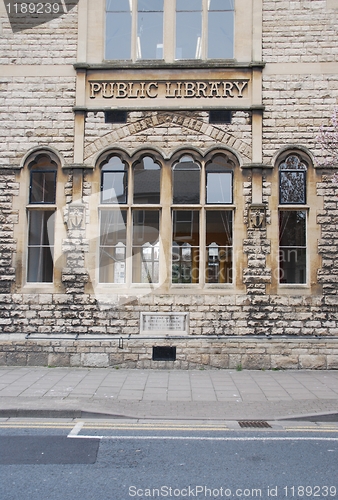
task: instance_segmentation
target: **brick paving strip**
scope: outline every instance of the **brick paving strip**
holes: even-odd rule
[[[187,371],[173,370],[137,370],[97,368],[0,367],[0,417],[30,416],[80,416],[85,413],[92,413],[140,418],[203,419],[273,419],[333,413],[338,413],[338,371],[298,371],[294,370],[276,371],[191,370]]]

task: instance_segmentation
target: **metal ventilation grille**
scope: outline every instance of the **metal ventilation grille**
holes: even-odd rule
[[[167,346],[153,346],[153,351],[152,360],[157,361],[176,361],[176,347],[174,346],[171,347]]]
[[[239,424],[241,428],[271,428],[271,426],[265,421],[238,421]]]

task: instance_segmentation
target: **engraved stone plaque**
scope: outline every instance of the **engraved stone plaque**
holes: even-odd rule
[[[188,313],[148,313],[142,312],[140,319],[140,333],[143,335],[161,334],[168,335],[184,335],[188,334]]]

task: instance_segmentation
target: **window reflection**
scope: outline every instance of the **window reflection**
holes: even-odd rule
[[[187,155],[182,157],[178,163],[173,168],[173,204],[195,204],[200,202],[200,166],[195,162],[191,156]]]
[[[233,0],[208,0],[208,46],[207,57],[217,59],[228,59],[233,58],[234,34],[234,4]]]
[[[137,23],[138,27],[137,34],[137,59],[163,59],[163,0],[138,0],[138,19]]]
[[[133,283],[159,283],[159,210],[135,210],[133,213],[133,246],[132,251],[133,261],[132,259],[133,268],[132,277]]]
[[[279,214],[279,235],[280,283],[306,283],[306,211],[281,211]]]
[[[106,35],[105,58],[112,60],[122,60],[131,58],[131,39],[132,17],[132,9],[130,0],[106,0]]]
[[[126,275],[126,230],[127,210],[102,210],[100,216],[100,243],[99,266],[99,281],[102,283],[125,283]]]
[[[126,167],[119,157],[113,156],[102,166],[101,179],[101,203],[122,204],[127,202],[127,171]]]
[[[200,59],[202,55],[202,0],[177,0],[176,7],[176,59]]]
[[[208,211],[206,213],[206,283],[232,283],[232,212],[228,211]]]
[[[133,199],[135,204],[147,203],[148,204],[155,204],[160,203],[160,190],[161,168],[158,164],[154,162],[152,158],[146,156],[137,163],[134,168],[134,195]]]
[[[281,163],[279,167],[280,185],[280,204],[299,204],[306,203],[306,174],[307,168],[306,164],[295,155],[289,155],[285,161]]]
[[[172,283],[198,283],[199,279],[199,211],[188,211],[173,210],[173,233],[172,256]]]

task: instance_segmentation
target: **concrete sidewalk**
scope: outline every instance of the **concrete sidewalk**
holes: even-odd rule
[[[86,415],[100,414],[109,417],[188,419],[243,420],[270,420],[303,416],[338,413],[338,371],[271,371],[195,370],[187,371],[165,370],[137,370],[98,368],[0,367],[0,417],[82,417]]]

